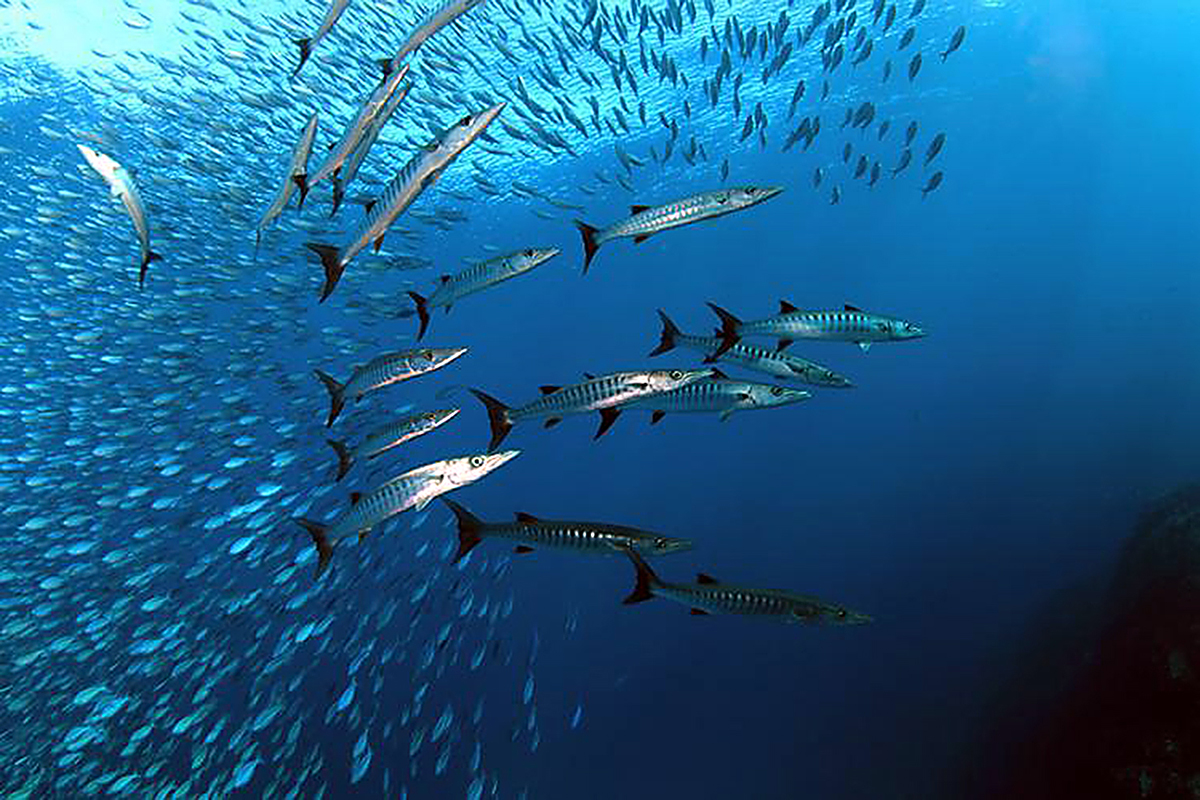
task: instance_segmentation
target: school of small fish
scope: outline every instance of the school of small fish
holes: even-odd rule
[[[537,751],[545,724],[556,737],[583,724],[583,700],[550,724],[537,714],[539,630],[521,627],[508,577],[514,555],[546,550],[609,556],[635,580],[626,605],[661,596],[700,614],[730,614],[812,624],[869,623],[868,615],[805,594],[731,584],[702,572],[692,584],[662,579],[646,558],[691,551],[694,542],[611,522],[545,519],[521,510],[512,521],[485,521],[451,496],[521,455],[499,447],[521,421],[552,428],[569,415],[599,415],[598,439],[626,412],[715,415],[801,404],[816,390],[853,388],[852,379],[791,351],[795,342],[845,342],[863,349],[925,336],[917,322],[848,305],[806,310],[781,300],[776,315],[742,319],[714,301],[715,334],[686,333],[660,308],[661,340],[650,356],[694,350],[694,365],[628,369],[541,388],[510,406],[481,387],[467,387],[490,425],[491,441],[398,469],[395,462],[447,435],[464,409],[395,403],[404,381],[431,382],[472,357],[470,341],[423,346],[434,311],[503,295],[499,285],[577,251],[580,271],[622,271],[648,237],[686,237],[689,224],[732,225],[758,205],[808,188],[835,206],[849,189],[924,171],[910,190],[922,200],[942,186],[943,131],[924,139],[907,106],[967,36],[923,0],[793,0],[772,4],[679,0],[448,0],[425,8],[383,0],[313,0],[268,7],[237,0],[182,0],[174,19],[158,19],[123,0],[124,26],[147,37],[144,51],[93,51],[103,66],[66,76],[32,57],[3,66],[14,93],[54,105],[35,119],[38,141],[4,153],[16,192],[6,202],[12,326],[4,329],[2,515],[18,540],[0,570],[5,693],[0,788],[7,797],[323,797],[330,787],[374,781],[367,793],[405,797],[431,773],[461,782],[435,796],[528,797],[530,787],[500,787],[505,764],[490,758],[484,686],[513,686],[508,738]],[[564,232],[563,242],[523,241],[486,218],[499,203],[521,206]],[[409,275],[438,263],[436,244],[451,232],[480,241],[488,253],[434,279]],[[788,186],[738,183],[739,164],[768,149],[797,164]],[[188,41],[175,58],[154,53],[154,30],[170,26]],[[356,742],[335,766],[323,742],[335,728]],[[434,512],[458,534],[420,535]],[[605,169],[573,169],[583,154],[607,160]],[[212,313],[215,299],[238,310],[227,319]]]

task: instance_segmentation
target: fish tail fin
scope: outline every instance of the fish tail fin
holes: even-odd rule
[[[635,586],[629,595],[624,598],[623,603],[627,605],[634,604],[654,598],[652,589],[656,586],[661,585],[661,581],[644,559],[633,548],[622,545],[621,549],[629,558],[636,569],[636,579]]]
[[[335,288],[346,266],[341,263],[340,251],[336,246],[318,243],[307,243],[306,246],[320,257],[325,272],[325,281],[319,302],[324,302]]]
[[[299,47],[300,53],[300,61],[291,75],[294,79],[310,56],[312,51],[311,38],[302,38],[293,40],[295,44]]]
[[[304,518],[297,518],[296,522],[302,526],[309,534],[312,539],[317,552],[318,563],[315,577],[319,578],[327,567],[334,547],[329,541],[326,534],[326,526],[320,524]]]
[[[139,289],[143,288],[149,264],[155,261],[160,261],[163,257],[159,253],[152,251],[148,251],[140,266],[139,275]]]
[[[716,360],[738,342],[740,338],[737,332],[738,328],[741,324],[740,320],[729,312],[716,304],[710,302],[706,304],[717,314],[721,322],[721,327],[718,334],[722,341],[717,350],[704,361],[710,363]]]
[[[414,302],[419,320],[419,330],[417,338],[419,340],[423,338],[430,320],[430,317],[427,305],[427,299],[414,291],[408,291],[407,293]]]
[[[258,256],[261,240],[262,231],[260,227],[259,229],[256,229],[256,236],[254,254],[254,261],[256,262]]]
[[[584,250],[584,256],[583,275],[587,273],[589,266],[599,247],[596,241],[596,235],[598,229],[580,220],[575,219],[574,224],[581,234]]]
[[[309,185],[307,181],[307,175],[293,175],[292,180],[296,185],[299,191],[299,198],[297,208],[301,210],[309,191]]]
[[[336,480],[340,481],[349,470],[352,464],[352,458],[345,442],[328,438],[327,443],[335,452],[338,460],[338,470]]]
[[[331,219],[337,213],[344,198],[345,192],[345,187],[342,182],[338,177],[333,177],[333,206],[330,215]]]
[[[456,563],[478,544],[482,541],[481,532],[483,525],[481,520],[459,504],[442,496],[443,501],[454,514],[457,519],[459,546],[453,561]]]
[[[331,404],[329,416],[325,427],[330,427],[341,411],[345,403],[345,387],[323,371],[314,369],[314,373],[324,386],[329,394]]]
[[[675,338],[680,334],[680,330],[666,314],[662,309],[657,310],[663,327],[660,337],[660,343],[654,350],[649,353],[650,357],[656,356],[669,351],[675,348]]]
[[[489,452],[495,451],[513,427],[508,415],[509,408],[498,400],[476,389],[469,389],[484,405],[488,414],[492,436],[489,446]]]

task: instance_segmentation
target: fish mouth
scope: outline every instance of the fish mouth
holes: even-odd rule
[[[486,461],[485,465],[488,472],[495,470],[520,454],[521,450],[509,450],[491,454],[485,456]]]
[[[761,202],[776,196],[784,191],[784,187],[780,186],[768,186],[759,188],[760,196],[757,201]]]

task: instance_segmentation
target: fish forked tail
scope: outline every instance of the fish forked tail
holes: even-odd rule
[[[312,51],[311,38],[302,38],[293,40],[300,50],[300,60],[292,74],[292,78],[294,79],[306,62],[311,54]]]
[[[304,518],[298,518],[294,520],[307,531],[312,539],[317,552],[318,563],[314,578],[319,578],[329,564],[333,548],[326,535],[326,526],[320,524]]]
[[[666,314],[663,310],[659,309],[657,311],[663,326],[659,345],[649,353],[649,357],[656,356],[669,351],[676,347],[675,339],[681,333],[680,330]]]
[[[323,384],[330,396],[331,406],[329,416],[327,420],[326,427],[330,427],[341,411],[345,403],[345,386],[337,381],[327,374],[320,370],[314,369],[314,374]]]
[[[352,457],[345,443],[339,440],[327,439],[327,444],[335,451],[338,462],[338,468],[336,481],[340,481],[350,469],[353,461]]]
[[[636,572],[636,580],[635,587],[628,596],[624,598],[623,604],[630,605],[654,598],[653,588],[661,585],[661,581],[652,569],[634,549],[626,545],[620,545],[619,548],[627,555],[634,565]]]
[[[483,526],[483,522],[462,506],[445,497],[440,498],[454,514],[458,525],[458,532],[459,546],[454,559],[455,564],[461,559],[482,541],[481,533]]]
[[[345,187],[339,177],[336,176],[332,178],[333,184],[333,206],[330,214],[330,218],[335,216],[341,205],[345,196]]]
[[[296,185],[299,191],[299,197],[297,206],[298,210],[302,208],[309,191],[309,185],[307,181],[307,175],[293,175],[292,180]]]
[[[306,247],[319,256],[323,266],[325,279],[320,298],[320,302],[324,302],[335,288],[345,268],[345,264],[341,263],[340,251],[336,246],[318,243],[307,243]]]
[[[149,264],[152,262],[162,260],[161,254],[152,251],[148,251],[140,266],[139,275],[139,289],[144,288],[144,283]]]
[[[512,428],[512,423],[508,417],[509,408],[498,400],[478,390],[472,388],[470,390],[484,405],[487,411],[492,435],[488,450],[489,453],[496,450]]]
[[[427,299],[414,291],[408,291],[407,293],[414,302],[417,314],[419,318],[419,330],[417,340],[421,340],[427,329],[430,319],[427,304]]]
[[[581,220],[576,219],[572,222],[579,231],[581,235],[584,249],[584,257],[583,274],[586,275],[589,267],[600,245],[596,241],[596,236],[598,229],[589,225]]]
[[[704,359],[704,363],[712,363],[717,360],[740,340],[738,329],[741,324],[740,320],[726,310],[711,302],[706,303],[717,315],[721,322],[721,328],[717,331],[717,335],[722,341],[716,351]]]

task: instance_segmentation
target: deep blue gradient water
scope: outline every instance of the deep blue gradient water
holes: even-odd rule
[[[313,196],[303,218],[326,231],[301,232],[290,209],[252,263],[252,229],[313,98],[276,114],[215,106],[221,85],[193,95],[193,108],[116,113],[111,97],[95,96],[44,66],[37,82],[65,94],[9,97],[3,113],[6,303],[0,507],[13,555],[3,574],[3,729],[21,731],[0,747],[4,791],[52,798],[108,792],[145,797],[193,779],[186,796],[359,796],[460,797],[480,775],[484,796],[833,798],[946,796],[1023,634],[1055,592],[1107,569],[1142,502],[1196,475],[1200,438],[1200,236],[1195,207],[1200,59],[1189,36],[1200,16],[1191,3],[1042,2],[930,4],[925,71],[905,94],[902,58],[885,95],[874,79],[841,79],[893,121],[888,139],[837,127],[847,102],[828,101],[814,149],[780,154],[785,112],[773,111],[767,150],[736,141],[741,120],[712,122],[707,164],[658,166],[663,127],[624,146],[647,161],[632,194],[592,174],[620,172],[611,144],[572,138],[580,157],[511,159],[487,173],[499,187],[515,179],[585,208],[541,220],[519,196],[485,197],[471,183],[470,149],[443,180],[473,201],[433,193],[413,210],[463,209],[445,232],[400,219],[419,234],[388,246],[430,259],[434,268],[401,272],[363,254],[328,303],[315,303],[320,268],[303,254],[303,240],[340,240],[356,208],[325,224],[328,195]],[[873,615],[863,627],[786,626],[726,616],[695,617],[668,599],[623,607],[634,573],[625,560],[539,552],[520,556],[487,541],[458,569],[444,553],[454,540],[449,513],[436,501],[414,531],[411,510],[358,546],[337,549],[331,573],[314,585],[310,547],[291,516],[325,517],[404,468],[485,448],[488,422],[469,385],[516,404],[589,373],[700,363],[684,349],[651,360],[661,307],[688,332],[708,332],[711,300],[748,319],[773,313],[781,297],[805,308],[856,306],[921,322],[927,339],[873,346],[797,342],[792,350],[850,376],[855,390],[818,390],[802,405],[717,418],[628,411],[595,443],[595,414],[549,429],[519,424],[506,442],[523,455],[453,498],[489,521],[523,511],[550,518],[610,521],[695,540],[695,550],[654,562],[664,579],[687,581],[696,573],[816,595]],[[471,348],[455,365],[367,397],[336,424],[352,440],[402,405],[462,407],[459,419],[335,486],[323,422],[328,402],[310,369],[346,376],[351,364],[410,344],[416,327],[403,294],[488,253],[551,244],[565,253],[537,270],[435,314],[425,344]],[[607,224],[633,203],[656,204],[719,185],[718,164],[729,155],[732,182],[785,185],[782,196],[751,210],[649,239],[604,244],[585,279],[572,216]],[[40,128],[94,130],[115,125],[148,203],[159,262],[137,292],[132,229],[95,174],[82,174],[72,138],[50,138]],[[878,154],[886,177],[869,191],[840,161],[844,141]],[[888,178],[908,120],[922,125],[909,174]],[[447,739],[409,751],[416,729],[426,738],[447,703],[456,711]],[[77,693],[97,685],[127,702],[107,717]],[[943,67],[934,52],[961,23],[968,39]],[[352,783],[353,750],[365,730],[374,757]],[[924,148],[935,131],[947,132],[946,150],[923,171]],[[669,85],[652,90],[668,119],[683,119]],[[331,142],[353,101],[343,98],[320,141]],[[484,600],[513,610],[490,624],[475,614]],[[801,70],[791,69],[770,93],[786,102]],[[345,37],[330,48],[345,59],[370,57]],[[818,110],[819,62],[800,115]],[[946,182],[922,201],[919,188],[936,167]],[[153,726],[136,752],[122,755],[132,732]],[[269,46],[290,68],[293,47],[282,38]],[[446,741],[454,742],[445,775],[433,766]],[[299,627],[328,620],[330,626],[297,643]],[[357,687],[346,709],[327,713],[351,682]],[[697,85],[715,66],[703,67],[679,63]],[[234,775],[256,757],[260,762],[242,787]],[[71,216],[37,215],[57,201]],[[256,142],[255,116],[273,144]],[[321,13],[303,5],[306,29]]]

